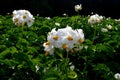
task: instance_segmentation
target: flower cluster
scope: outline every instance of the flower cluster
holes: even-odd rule
[[[98,15],[99,14],[94,14],[96,15],[91,15],[89,19],[88,18],[88,23],[92,24],[96,23],[100,23],[103,19],[103,17]]]
[[[47,38],[47,42],[46,42],[42,45],[46,48],[44,49],[46,52],[46,54],[50,53],[48,54],[53,54],[54,53],[54,49],[56,48],[63,49],[67,51],[72,51],[76,43],[77,44],[81,44],[84,40],[84,34],[82,29],[78,29],[74,30],[69,26],[65,27],[67,28],[64,28],[56,30],[56,28],[53,28],[51,32],[49,32]]]
[[[78,12],[81,10],[82,10],[82,5],[81,4],[79,5],[75,5],[75,11]]]
[[[28,26],[28,27],[32,26],[34,21],[34,18],[32,14],[27,10],[14,10],[13,13],[13,18],[12,19],[15,24],[15,25],[20,26],[24,26],[25,22]]]

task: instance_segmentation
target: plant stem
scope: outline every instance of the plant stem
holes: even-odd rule
[[[68,62],[68,53],[67,51],[66,62],[66,67],[65,65],[66,69],[66,77],[68,80],[68,72],[67,68]]]
[[[93,33],[93,38],[92,42],[94,43],[94,42],[96,35],[96,27],[95,25],[94,35]]]

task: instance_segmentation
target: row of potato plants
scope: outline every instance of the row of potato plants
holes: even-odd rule
[[[114,74],[119,73],[120,73],[120,66],[119,62],[120,54],[120,21],[115,19],[107,18],[103,16],[103,18],[102,22],[94,24],[89,24],[87,20],[91,17],[89,16],[68,16],[58,17],[58,16],[50,18],[49,17],[45,17],[35,16],[35,19],[34,23],[30,28],[26,25],[22,26],[22,27],[14,25],[12,21],[12,16],[8,15],[4,16],[0,15],[0,79],[3,80],[115,80],[114,76]],[[85,37],[83,44],[77,45],[81,48],[80,49],[76,51],[70,52],[64,51],[66,50],[55,49],[54,54],[55,55],[45,55],[44,46],[43,48],[43,43],[47,41],[47,34],[54,28],[59,29],[64,28],[68,25],[72,27],[72,29],[82,29],[84,33]],[[112,26],[109,29],[108,26]],[[60,25],[56,25],[56,23],[58,24]]]

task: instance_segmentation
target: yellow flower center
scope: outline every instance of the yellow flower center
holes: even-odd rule
[[[53,38],[54,40],[58,40],[58,36],[54,36]]]
[[[72,36],[69,35],[68,38],[69,41],[72,41],[73,40]]]
[[[62,48],[65,49],[67,48],[67,44],[63,44]]]
[[[50,45],[50,41],[49,41],[44,44],[46,45]]]
[[[27,18],[25,17],[27,16],[23,16],[23,19]]]
[[[15,22],[18,22],[19,19],[17,18],[15,18]]]
[[[78,41],[80,43],[84,42],[83,41],[81,37]]]

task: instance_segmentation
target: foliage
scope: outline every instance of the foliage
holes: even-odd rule
[[[119,62],[120,54],[120,26],[119,21],[115,21],[115,19],[109,19],[105,17],[104,17],[102,22],[101,23],[91,24],[87,23],[90,16],[77,16],[67,17],[69,16],[63,17],[54,17],[50,19],[45,19],[47,18],[35,16],[35,20],[34,24],[30,27],[25,26],[21,27],[15,26],[13,22],[12,21],[12,17],[8,15],[4,16],[0,16],[0,79],[3,80],[115,80],[114,78],[114,74],[118,72],[119,74],[120,70],[120,66]],[[56,49],[54,55],[51,55],[45,56],[45,52],[43,47],[43,43],[46,42],[46,38],[49,31],[50,32],[53,28],[57,28],[57,29],[66,27],[67,25],[71,26],[74,29],[83,29],[85,36],[85,41],[80,45],[81,49],[72,53],[61,50]],[[113,27],[106,32],[102,32],[101,29],[103,28],[107,28],[107,25],[111,25]],[[55,25],[55,21],[56,22],[60,23],[60,26]],[[73,67],[72,69],[70,68]]]

